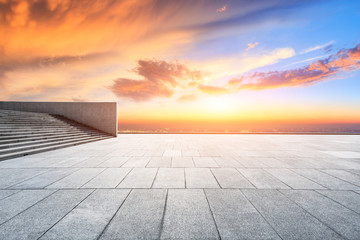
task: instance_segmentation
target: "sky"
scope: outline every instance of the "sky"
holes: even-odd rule
[[[0,0],[0,100],[29,101],[118,101],[119,123],[131,129],[137,124],[143,126],[154,124],[160,128],[168,123],[174,124],[193,123],[201,124],[218,123],[225,129],[227,124],[335,124],[360,124],[360,1],[356,0],[266,0],[262,1],[220,0],[66,0]]]

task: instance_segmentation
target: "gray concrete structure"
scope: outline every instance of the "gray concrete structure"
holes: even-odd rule
[[[59,115],[44,113],[17,111],[0,109],[0,161],[4,160],[38,153],[87,143],[101,140],[111,138],[109,134],[103,132]],[[19,164],[23,167],[30,167],[26,162]],[[96,162],[102,159],[92,159]],[[48,161],[49,166],[53,163]],[[34,162],[30,164],[33,166]]]
[[[171,239],[360,239],[360,135],[258,135],[144,134],[126,134],[100,141],[12,159],[0,162],[0,239]]]
[[[3,109],[16,111],[33,112],[46,113],[60,115],[67,118],[72,120],[94,128],[109,134],[113,136],[117,136],[118,129],[117,114],[117,102],[22,102],[0,101],[0,109]]]

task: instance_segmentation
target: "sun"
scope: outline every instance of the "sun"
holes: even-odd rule
[[[232,99],[228,96],[214,96],[206,98],[202,102],[203,106],[207,109],[214,112],[226,112],[231,111],[233,103]]]

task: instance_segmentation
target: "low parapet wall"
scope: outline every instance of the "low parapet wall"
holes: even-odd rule
[[[18,102],[0,101],[0,109],[12,110],[16,111],[35,112],[54,114],[60,115],[75,121],[94,128],[109,134],[113,136],[117,136],[118,127],[117,116],[117,102]]]

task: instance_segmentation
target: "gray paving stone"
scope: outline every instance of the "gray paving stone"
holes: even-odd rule
[[[156,174],[158,169],[156,168],[134,168],[125,178],[117,187],[118,188],[150,188],[152,185]]]
[[[123,164],[122,167],[127,167],[125,168],[134,167],[145,167],[148,163],[150,161],[150,157],[130,157],[128,161]]]
[[[148,134],[137,135],[127,134],[112,139],[0,162],[0,203],[12,200],[16,204],[0,206],[10,212],[17,208],[21,209],[38,196],[15,199],[17,190],[1,190],[5,188],[23,185],[26,189],[36,188],[63,181],[71,187],[114,187],[116,182],[120,182],[119,187],[130,188],[134,187],[145,188],[158,187],[172,188],[180,186],[184,179],[180,172],[187,174],[185,178],[187,184],[196,188],[219,188],[218,182],[223,187],[238,187],[242,189],[214,190],[209,200],[220,232],[223,238],[254,238],[266,236],[267,231],[261,220],[255,221],[257,214],[252,212],[251,208],[236,191],[245,191],[237,174],[231,174],[227,168],[238,167],[241,175],[257,188],[290,189],[287,185],[266,170],[273,169],[290,169],[293,174],[286,180],[296,184],[303,184],[303,178],[330,189],[338,189],[342,191],[315,190],[321,197],[310,197],[305,194],[293,200],[278,191],[269,191],[281,194],[273,196],[259,193],[255,198],[260,207],[252,202],[250,203],[279,234],[284,239],[304,239],[313,238],[327,239],[340,236],[328,229],[338,230],[330,224],[335,224],[349,235],[357,233],[357,220],[349,212],[359,216],[360,176],[360,160],[349,155],[344,158],[320,152],[329,150],[338,151],[359,152],[360,136],[330,135],[246,135]],[[49,229],[47,238],[53,230],[53,237],[66,238],[66,230],[59,231],[55,229],[69,229],[69,235],[81,230],[77,237],[86,236],[90,239],[102,230],[111,212],[103,211],[100,196],[92,200],[93,208],[82,209],[79,213],[69,211],[76,206],[74,202],[67,206],[72,197],[64,201],[50,195],[12,218],[0,226],[0,239],[7,239],[12,233],[16,239],[36,239]],[[152,238],[145,235],[149,232],[158,239],[162,220],[143,224],[152,217],[141,218],[142,205],[151,205],[152,197],[147,200],[136,201],[143,198],[134,196],[132,208],[128,207],[127,212],[135,211],[131,221],[122,229],[131,229],[128,237],[125,232],[115,232],[107,238]],[[206,220],[199,223],[199,218],[185,218],[186,212],[206,214],[209,210],[190,203],[191,207],[184,210],[178,205],[179,211],[186,211],[182,214],[170,217],[176,220],[174,235],[186,232],[183,238],[194,236],[193,232],[210,231],[205,229]],[[103,168],[112,167],[121,168],[127,161],[135,167],[132,177],[121,180],[121,176],[110,170],[92,175],[85,167]],[[207,159],[212,159],[220,167],[195,168],[193,158],[201,155]],[[54,203],[51,208],[38,207],[36,211],[24,217],[25,213],[47,202],[49,198]],[[66,171],[76,171],[78,166],[84,172],[77,177],[74,172],[61,178]],[[317,205],[318,210],[303,206],[295,201],[303,201],[311,207]],[[121,221],[125,222],[128,215],[124,214]],[[353,225],[341,226],[351,220]],[[171,166],[175,171],[162,169]],[[188,193],[188,201],[195,201]],[[98,221],[98,226],[92,226],[94,220]],[[162,196],[160,205],[164,203],[166,199]],[[98,200],[99,209],[94,209]],[[131,230],[134,225],[139,231]],[[211,166],[205,160],[204,166]],[[151,169],[142,173],[141,169]],[[85,189],[76,189],[71,191],[82,191]],[[78,216],[83,225],[77,222]],[[200,170],[191,172],[190,168]],[[185,227],[191,225],[189,232]],[[258,233],[251,230],[259,228]],[[211,236],[204,233],[203,238]],[[193,189],[184,189],[191,193]],[[161,157],[166,153],[169,157]],[[144,189],[144,193],[152,189]],[[153,166],[161,169],[148,168]],[[343,191],[349,188],[353,191]],[[243,221],[236,222],[236,218]],[[258,169],[247,168],[251,166]],[[185,173],[184,167],[188,168]],[[56,213],[61,210],[62,214]],[[261,192],[265,190],[255,190]]]
[[[261,151],[253,151],[258,149],[254,148],[256,149],[253,149],[254,146],[252,146],[248,143],[247,142],[248,146],[247,145],[246,149],[239,149],[235,151],[237,156],[240,158],[245,158],[243,159],[250,158],[255,158],[253,159],[259,158],[264,156],[265,155],[261,152],[264,151],[264,147],[263,145]],[[250,150],[251,149],[253,150]]]
[[[78,170],[80,169],[78,168],[62,168],[58,169],[52,170],[42,174],[36,176],[25,181],[15,185],[10,188],[14,189],[29,189],[44,188],[49,185],[69,175]]]
[[[106,169],[98,175],[81,187],[83,188],[115,188],[125,177],[130,171],[132,169],[128,168],[110,168]]]
[[[99,147],[95,147],[95,144],[91,143],[90,142],[88,146],[94,146],[94,148],[90,148],[90,147],[86,149],[80,147],[79,150],[79,151],[74,152],[70,152],[69,156],[70,155],[71,156],[86,157],[84,156],[91,157],[105,157],[108,153],[112,152],[103,147],[101,152],[100,150],[99,152]]]
[[[324,159],[316,157],[312,157],[310,158],[306,158],[306,161],[310,163],[314,166],[314,168],[322,169],[331,168],[329,169],[333,168],[336,169],[343,168],[341,163],[339,166],[338,162],[331,161],[331,158],[326,158]]]
[[[151,157],[150,161],[149,162],[146,167],[155,168],[164,167],[162,168],[167,168],[171,167],[171,157]]]
[[[342,190],[355,190],[359,189],[359,187],[344,181],[322,172],[314,169],[294,169],[293,171],[300,175],[301,175],[325,187],[329,189]]]
[[[60,190],[47,198],[23,212],[0,226],[0,239],[12,240],[13,239],[37,239],[69,212],[78,204],[91,193],[91,190]]]
[[[160,235],[162,220],[165,206],[166,196],[166,189],[155,189],[143,190],[137,189],[139,190],[132,190],[130,194],[107,227],[100,239],[158,239]]]
[[[326,170],[321,170],[324,172],[328,174],[338,178],[342,180],[346,181],[357,186],[360,186],[360,176],[356,174],[348,172],[349,171],[342,170],[338,170],[328,169]]]
[[[46,187],[49,188],[79,188],[89,181],[104,170],[103,168],[83,168],[66,177]]]
[[[262,169],[254,169],[238,168],[238,171],[257,188],[262,189],[288,189],[291,188],[264,170]]]
[[[53,193],[54,193],[54,190],[23,190],[4,199],[0,201],[0,224],[1,224],[10,219],[31,206],[48,196]]]
[[[169,149],[171,150],[165,150],[163,156],[164,157],[181,157],[181,150],[173,149]]]
[[[349,169],[346,171],[357,174],[358,175],[360,175],[360,169]]]
[[[257,158],[257,162],[258,161],[263,164],[267,166],[267,167],[274,168],[290,168],[292,167],[285,162],[275,158],[276,157],[263,157],[261,158]]]
[[[153,188],[185,188],[185,173],[183,168],[160,168],[156,176],[153,186]]]
[[[209,168],[185,168],[186,188],[219,188],[219,186],[216,180],[211,172]]]
[[[39,168],[35,169],[0,169],[0,189],[3,188],[3,189],[11,186],[21,182],[25,180],[43,173],[50,170],[51,169],[44,169]]]
[[[229,189],[206,189],[205,191],[219,231],[221,239],[281,239],[272,228],[239,190]]]
[[[286,169],[267,169],[267,171],[280,180],[292,188],[297,189],[324,189],[324,187],[294,172],[290,170]]]
[[[200,156],[207,157],[218,157],[222,155],[216,150],[214,149],[199,149]]]
[[[19,190],[0,190],[0,200],[1,200],[7,197],[12,195],[13,194],[17,193]]]
[[[191,157],[200,156],[200,154],[198,150],[190,149],[183,149],[182,152],[182,156],[187,157]]]
[[[88,158],[88,159],[81,162],[72,166],[73,167],[95,167],[102,163],[110,158],[111,157],[105,157],[96,156]]]
[[[163,156],[164,150],[160,149],[151,149],[153,150],[149,150],[145,152],[144,156],[156,157],[160,157]]]
[[[231,157],[213,157],[213,158],[220,167],[229,168],[234,168],[243,167],[240,163],[233,158]]]
[[[26,165],[30,165],[43,160],[45,158],[39,157],[28,158],[30,157],[28,156],[24,156],[26,157],[21,157],[13,159],[2,161],[0,161],[0,168],[26,168]],[[0,172],[2,172],[1,170]]]
[[[15,161],[11,161],[7,162],[10,163],[6,166],[3,165],[2,167],[17,168],[27,168],[46,167],[50,167],[56,162],[54,159],[38,158],[21,158],[21,160],[17,162]],[[53,160],[54,161],[49,161],[49,160]],[[63,160],[65,159],[60,159]],[[59,160],[58,158],[57,160]]]
[[[204,167],[219,167],[217,163],[216,163],[212,157],[193,157],[193,160],[195,164],[195,167],[203,168]]]
[[[308,191],[304,190],[300,191],[288,191],[282,190],[283,195],[284,194],[321,221],[333,229],[347,239],[359,239],[360,235],[360,215],[348,209],[324,196],[314,191]]]
[[[114,151],[107,154],[106,156],[113,157],[124,157],[129,151],[130,153],[130,149],[120,149],[121,148],[114,150]]]
[[[173,157],[172,159],[172,163],[171,167],[189,168],[194,167],[195,167],[192,157]]]
[[[266,168],[269,166],[262,161],[261,161],[259,157],[247,156],[249,157],[244,156],[236,157],[235,158],[240,164],[246,168]]]
[[[320,194],[324,195],[346,207],[360,214],[360,195],[355,192],[351,191],[341,191],[321,190],[317,190]]]
[[[108,223],[121,205],[131,190],[119,189],[99,189],[94,192],[62,219],[44,235],[40,239],[67,239],[78,240],[82,239],[86,240],[91,239],[97,239],[105,228]]]
[[[26,167],[26,166],[30,168],[50,168],[54,166],[59,165],[64,162],[70,162],[72,158],[56,157],[45,157],[35,161],[31,161],[27,162],[20,167]],[[82,158],[81,161],[82,161],[87,158]]]
[[[135,149],[133,150],[132,150],[126,153],[125,156],[136,157],[143,157],[145,155],[146,151],[142,149]]]
[[[341,158],[360,158],[360,152],[356,151],[358,152],[352,151],[321,151],[324,153],[328,154]]]
[[[279,157],[277,158],[286,164],[287,168],[295,169],[302,168],[316,168],[316,166],[312,164],[312,162],[305,158],[297,156],[298,157]]]
[[[211,170],[222,188],[255,188],[254,186],[234,168],[213,168]]]
[[[177,189],[179,190],[172,189],[168,190],[168,195],[165,215],[164,220],[163,230],[161,234],[161,239],[219,239],[219,236],[212,215],[203,190],[197,189]]]
[[[0,168],[36,168],[38,167],[43,168],[41,167],[49,168],[53,165],[62,161],[64,161],[69,160],[66,158],[60,157],[54,157],[44,156],[40,157],[38,153],[37,155],[31,155],[5,161],[0,162]]]
[[[272,226],[282,239],[342,239],[338,234],[319,221],[286,197],[276,190],[241,190],[249,200],[267,221]],[[294,191],[293,189],[288,191]]]
[[[334,167],[322,167],[325,169],[345,169],[349,171],[355,170],[359,170],[360,168],[360,163],[359,159],[342,159],[338,158],[330,162],[333,163]]]
[[[73,166],[82,162],[90,158],[89,156],[80,156],[76,157],[63,157],[63,159],[62,161],[58,161],[52,162],[54,163],[49,166],[59,168],[62,167],[73,167]]]
[[[120,167],[131,158],[129,157],[118,157],[114,156],[116,157],[111,157],[107,160],[103,162],[96,166],[99,167],[113,167],[115,168]]]

